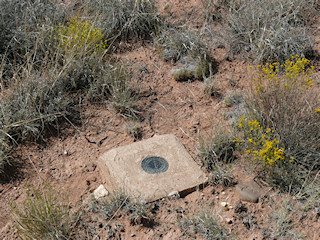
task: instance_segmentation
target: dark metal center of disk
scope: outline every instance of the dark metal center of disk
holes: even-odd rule
[[[153,157],[148,157],[142,160],[144,161],[141,162],[141,166],[144,171],[150,174],[159,174],[167,171],[168,167],[168,163],[165,159],[160,157],[152,156]]]

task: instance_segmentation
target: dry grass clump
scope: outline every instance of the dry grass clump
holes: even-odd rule
[[[24,64],[32,55],[32,60],[37,66],[41,65],[43,59],[49,56],[53,56],[52,52],[55,52],[55,45],[52,33],[54,27],[59,23],[63,23],[67,14],[66,10],[57,3],[49,0],[42,1],[4,0],[0,0],[0,16],[1,20],[0,27],[1,34],[0,39],[0,60],[4,67],[5,72],[4,76],[8,75],[11,76],[20,68],[16,65]],[[37,54],[34,54],[36,47],[37,49]]]
[[[157,9],[153,0],[95,0],[91,1],[82,1],[83,8],[89,18],[93,20],[100,29],[101,27],[109,43],[118,40],[143,39],[149,39],[157,30],[160,23],[160,19],[157,12]]]
[[[193,234],[191,233],[199,234],[205,239],[211,240],[215,240],[232,239],[232,238],[227,230],[218,223],[218,218],[219,216],[211,212],[202,212],[190,218],[184,218],[179,221],[179,225],[182,229],[185,235],[186,235],[193,238],[197,237]]]
[[[308,26],[302,13],[313,6],[313,1],[291,0],[262,0],[258,1],[254,0],[234,0],[229,3],[228,12],[225,17],[225,21],[227,22],[229,27],[225,38],[229,44],[230,48],[233,53],[242,53],[249,57],[256,62],[267,62],[278,61],[283,62],[292,55],[297,55],[304,56],[311,49],[312,45],[311,37],[308,34]]]
[[[234,161],[235,157],[234,153],[236,150],[236,145],[234,141],[234,135],[230,132],[226,133],[225,131],[220,128],[216,127],[213,132],[215,132],[211,138],[206,140],[200,139],[198,150],[198,156],[202,165],[208,170],[209,174],[209,183],[215,185],[219,184],[225,186],[231,186],[234,182],[234,178],[231,172],[231,168],[225,164]]]
[[[207,55],[208,56],[205,44],[201,40],[198,34],[191,30],[187,30],[183,27],[177,29],[173,28],[164,29],[157,38],[157,42],[161,50],[161,54],[166,61],[171,61],[176,62],[187,56],[194,58],[206,59]]]
[[[231,6],[232,1],[228,0],[201,0],[201,4],[203,5],[204,11],[205,21],[209,23],[212,23],[216,21],[220,21],[224,19],[224,14],[226,14],[227,10],[227,8]]]
[[[59,71],[48,72],[30,71],[26,70],[14,79],[11,80],[10,88],[2,92],[0,96],[1,100],[1,106],[3,117],[1,120],[2,124],[2,129],[7,132],[11,139],[18,141],[28,138],[40,138],[46,127],[54,123],[58,116],[61,116],[67,114],[67,110],[70,100],[65,97],[64,91],[65,91],[63,82],[59,78]]]
[[[11,218],[19,236],[23,239],[48,239],[53,240],[70,239],[71,231],[71,218],[69,206],[62,202],[66,199],[61,199],[58,193],[53,190],[49,183],[46,184],[38,188],[31,186],[26,191],[27,196],[25,201],[20,206],[11,202]]]
[[[17,0],[11,1],[0,1],[3,6],[0,11],[0,15],[6,24],[1,25],[5,34],[1,36],[5,47],[0,49],[0,58],[1,62],[0,73],[0,122],[1,142],[5,143],[0,150],[0,169],[2,170],[5,164],[10,158],[8,154],[11,146],[17,144],[26,139],[35,139],[42,138],[46,130],[51,127],[57,128],[59,121],[64,117],[70,116],[77,109],[77,94],[92,102],[104,101],[112,104],[117,111],[131,117],[136,117],[138,113],[135,109],[136,94],[129,84],[130,77],[124,67],[113,61],[107,54],[105,36],[102,29],[98,27],[95,22],[78,18],[73,18],[68,21],[66,17],[66,10],[59,5],[48,1],[30,1],[26,2]]]
[[[291,202],[287,200],[282,200],[281,205],[275,204],[273,201],[272,208],[272,212],[270,215],[270,219],[272,222],[272,226],[271,226],[269,238],[276,239],[295,239],[293,240],[303,239],[302,234],[294,231],[294,223],[293,218],[296,212],[296,210]]]
[[[232,162],[235,158],[234,152],[236,149],[236,145],[234,141],[234,134],[231,132],[227,132],[219,127],[214,128],[214,133],[211,138],[206,140],[200,138],[200,142],[198,150],[198,156],[200,159],[202,165],[206,167],[207,170],[213,170],[216,162],[221,162],[228,163]]]

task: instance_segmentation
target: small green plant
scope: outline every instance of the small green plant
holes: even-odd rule
[[[71,218],[68,205],[65,205],[59,195],[59,192],[55,192],[53,188],[46,182],[42,187],[36,188],[32,186],[29,186],[26,192],[26,200],[19,206],[11,202],[11,207],[12,213],[11,217],[19,235],[23,239],[48,239],[53,240],[68,239],[70,238],[71,224]]]
[[[195,232],[193,233],[199,234],[205,239],[211,240],[215,240],[232,239],[232,238],[226,229],[220,225],[219,226],[218,219],[218,215],[208,211],[206,212],[204,211],[191,218],[184,218],[179,221],[179,225],[182,229],[185,234],[189,236],[192,236],[190,232]]]
[[[67,54],[71,54],[83,56],[87,55],[91,53],[97,53],[105,50],[107,46],[107,42],[104,39],[104,35],[102,32],[102,30],[95,27],[92,22],[86,22],[77,18],[72,18],[69,23],[65,26],[60,24],[56,31],[57,37],[54,38],[58,40],[59,44],[58,46]]]

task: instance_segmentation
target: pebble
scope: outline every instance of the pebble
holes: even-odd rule
[[[226,218],[225,220],[227,224],[232,224],[232,222],[233,222],[231,218]]]
[[[97,200],[103,197],[106,197],[109,193],[103,185],[101,184],[93,193],[96,200]]]
[[[223,207],[225,207],[229,204],[226,202],[221,202],[221,206]]]
[[[169,198],[177,197],[178,199],[180,197],[179,192],[175,190],[175,191],[170,192],[168,195]]]

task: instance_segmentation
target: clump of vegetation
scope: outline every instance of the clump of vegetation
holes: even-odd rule
[[[140,122],[136,121],[129,121],[127,124],[126,129],[127,133],[136,140],[141,139],[142,137],[141,126]]]
[[[293,217],[296,211],[293,206],[293,205],[290,201],[286,200],[282,200],[282,202],[280,206],[276,204],[272,204],[273,211],[270,216],[272,223],[271,232],[270,237],[274,239],[303,239],[301,235],[302,234],[296,233],[298,232],[293,231],[294,227]]]
[[[54,240],[63,239],[70,239],[71,227],[71,221],[72,221],[68,205],[67,205],[62,202],[66,199],[61,199],[58,193],[53,190],[49,183],[46,184],[38,188],[31,186],[26,191],[27,196],[25,201],[19,206],[11,202],[11,207],[12,213],[11,217],[19,235],[23,239],[50,239]]]
[[[244,95],[241,92],[237,91],[230,91],[232,92],[228,92],[225,96],[224,99],[224,103],[226,106],[227,107],[231,107],[235,105],[237,106],[242,103],[244,99]]]
[[[219,226],[218,220],[218,216],[210,212],[202,212],[191,218],[183,218],[183,219],[179,221],[179,224],[185,234],[189,236],[193,236],[190,232],[190,231],[194,233],[199,234],[205,239],[215,240],[232,239],[232,238],[226,229],[220,225]]]
[[[209,96],[215,97],[219,97],[221,94],[221,90],[219,86],[218,81],[219,81],[217,77],[209,77],[204,79],[204,93]]]
[[[320,117],[317,112],[320,97],[319,93],[314,84],[313,72],[313,68],[310,64],[309,60],[296,56],[282,64],[276,63],[268,64],[264,67],[258,66],[258,73],[254,73],[253,88],[248,98],[247,109],[247,115],[240,119],[238,127],[242,134],[242,139],[236,139],[235,141],[246,149],[246,152],[263,165],[263,169],[268,171],[267,175],[272,184],[283,190],[296,193],[302,185],[303,173],[318,170],[320,166],[318,161],[320,152],[318,144],[320,137],[319,132],[320,128],[319,124]]]
[[[65,54],[70,54],[83,57],[91,53],[95,53],[103,51],[107,47],[107,43],[105,39],[101,29],[95,28],[92,22],[86,22],[82,20],[76,18],[72,18],[69,23],[65,26],[60,24],[56,31],[57,33],[57,37],[55,37],[59,43],[58,47],[62,49]]]
[[[4,165],[10,162],[10,155],[9,153],[11,148],[7,141],[8,141],[7,135],[5,134],[8,134],[4,132],[0,132],[0,177],[3,173]]]
[[[157,31],[161,21],[158,15],[156,6],[153,0],[95,0],[91,1],[83,1],[82,5],[85,11],[88,13],[88,17],[98,25],[96,26],[102,29],[108,41],[110,38],[110,43],[119,40],[142,39],[148,39]]]
[[[230,3],[233,1],[227,0],[201,0],[201,3],[204,9],[205,22],[212,23],[216,21],[220,21],[224,19],[224,13],[225,15],[227,11],[227,7],[230,7]]]
[[[106,200],[100,201],[102,200],[92,202],[90,209],[93,213],[97,213],[102,216],[108,223],[112,219],[117,218],[117,216],[124,213],[128,215],[128,219],[129,219],[132,225],[136,225],[141,224],[148,227],[149,222],[152,221],[149,215],[150,204],[138,200],[134,201],[123,191],[113,192]]]
[[[201,164],[209,171],[214,169],[217,162],[221,162],[228,163],[234,161],[235,157],[234,152],[236,149],[236,145],[234,142],[234,134],[231,132],[227,133],[223,130],[219,128],[215,128],[215,133],[209,140],[205,140],[201,139],[200,144],[198,151],[198,155],[200,159]]]
[[[258,77],[254,80],[255,85],[251,95],[251,112],[258,115],[257,119],[261,119],[261,124],[264,129],[271,129],[275,136],[279,136],[279,144],[285,149],[286,153],[294,162],[307,169],[319,169],[320,166],[317,160],[320,155],[318,143],[320,138],[319,132],[320,128],[319,123],[320,117],[317,112],[320,96],[315,84],[313,75],[314,67],[310,65],[310,61],[304,58],[300,58],[296,56],[281,65],[279,63],[267,64],[265,68],[260,68]]]
[[[59,78],[59,74],[57,71],[47,72],[30,71],[26,70],[21,73],[21,75],[12,80],[10,88],[0,94],[1,101],[0,105],[2,110],[1,125],[1,129],[7,132],[7,136],[10,135],[10,138],[19,141],[28,138],[32,138],[36,139],[40,137],[45,129],[51,124],[55,124],[55,120],[60,116],[68,114],[67,110],[70,103],[69,99],[65,97],[64,92],[65,91],[63,82]]]
[[[198,150],[198,156],[202,165],[208,170],[209,174],[209,183],[215,185],[219,184],[226,187],[233,185],[234,181],[234,178],[231,172],[231,168],[226,165],[226,163],[229,163],[235,160],[235,155],[236,145],[233,140],[234,136],[232,132],[227,133],[219,128],[215,128],[215,134],[211,138],[206,140],[200,138],[200,142]]]
[[[206,59],[208,55],[206,51],[206,47],[204,43],[200,39],[198,35],[194,32],[190,30],[185,30],[184,28],[178,29],[171,28],[162,31],[158,37],[157,42],[161,50],[161,53],[164,59],[167,61],[177,62],[187,56],[194,58]]]
[[[263,163],[268,166],[273,166],[276,164],[281,164],[285,161],[286,157],[285,158],[284,148],[279,147],[279,141],[273,135],[274,131],[269,128],[268,127],[265,131],[261,125],[256,119],[252,120],[246,119],[242,117],[239,124],[239,130],[243,133],[243,137],[244,141],[241,142],[237,137],[235,140],[239,145],[244,144],[246,152],[254,157],[258,161]],[[289,161],[293,161],[292,156]]]
[[[269,62],[278,61],[283,62],[292,55],[298,55],[303,56],[312,49],[312,44],[311,37],[308,36],[308,26],[303,15],[306,8],[311,8],[312,1],[289,0],[263,0],[259,1],[251,0],[232,0],[227,8],[228,12],[225,16],[225,20],[228,24],[229,28],[224,38],[229,42],[230,48],[233,53],[243,53],[257,62]]]
[[[19,68],[17,65],[25,63],[26,60],[32,59],[34,63],[36,63],[34,67],[40,67],[43,60],[54,55],[56,45],[53,37],[54,27],[59,23],[63,22],[67,15],[66,9],[56,2],[48,0],[42,1],[5,0],[1,0],[0,3],[0,16],[1,20],[0,27],[1,34],[0,39],[0,61],[4,66],[1,82],[5,81],[7,76],[9,79]],[[36,48],[37,54],[34,54]]]

